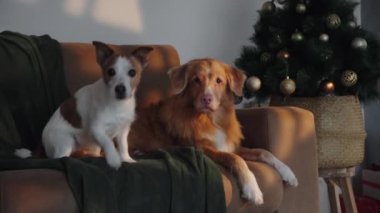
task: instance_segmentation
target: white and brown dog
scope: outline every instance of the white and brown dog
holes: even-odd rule
[[[298,184],[297,179],[291,169],[266,150],[242,148],[240,142],[243,137],[239,123],[236,117],[234,105],[234,95],[241,96],[244,82],[246,78],[242,71],[214,59],[197,59],[175,68],[168,73],[172,83],[173,95],[156,106],[152,106],[141,112],[136,120],[132,125],[129,138],[131,153],[135,150],[142,152],[148,152],[160,148],[182,145],[194,145],[198,147],[215,162],[225,167],[235,175],[241,188],[242,197],[253,203],[258,205],[263,203],[263,196],[255,177],[243,159],[261,161],[273,166],[279,173],[283,180],[294,186]]]
[[[140,47],[133,51],[130,57],[117,53],[110,47],[103,43],[94,41],[93,44],[96,49],[96,59],[102,70],[102,78],[93,83],[80,88],[72,97],[64,102],[55,112],[48,122],[43,131],[42,138],[44,148],[47,156],[51,158],[58,158],[71,155],[73,153],[85,147],[90,147],[98,153],[103,149],[107,163],[112,167],[116,169],[120,167],[122,162],[134,162],[128,152],[128,146],[127,137],[131,124],[135,118],[135,99],[134,95],[140,80],[142,71],[146,65],[148,53],[153,49],[150,47]],[[116,148],[113,139],[116,139],[117,149]]]

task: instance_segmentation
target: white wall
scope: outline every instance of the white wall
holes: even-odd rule
[[[194,58],[205,57],[214,57],[231,64],[238,57],[243,44],[249,44],[248,39],[253,32],[252,26],[256,21],[257,11],[265,0],[247,1],[243,0],[107,0],[0,0],[0,31],[11,30],[27,34],[48,34],[60,41],[90,42],[96,40],[118,44],[132,44],[136,43],[147,44],[173,44],[180,53],[182,63]]]

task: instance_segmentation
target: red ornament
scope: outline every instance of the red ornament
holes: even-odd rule
[[[328,80],[323,80],[325,81],[322,81],[320,85],[320,89],[323,93],[327,93],[328,94],[333,93],[335,89],[335,85],[332,81]]]
[[[278,52],[277,55],[278,58],[285,60],[289,59],[290,55],[288,51],[284,50],[282,50]]]

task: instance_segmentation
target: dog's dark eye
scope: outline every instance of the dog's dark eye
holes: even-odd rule
[[[217,84],[221,84],[223,81],[219,78],[217,78],[216,81]]]
[[[107,70],[107,72],[109,76],[114,76],[116,73],[114,69],[112,68],[111,68]]]
[[[198,84],[202,82],[201,81],[200,78],[197,77],[193,79],[194,82]]]
[[[136,71],[133,69],[132,69],[128,71],[128,75],[131,77],[134,77],[136,75]]]

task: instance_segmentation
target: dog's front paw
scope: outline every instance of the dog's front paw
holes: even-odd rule
[[[251,185],[247,185],[242,187],[242,198],[248,201],[253,203],[255,205],[262,205],[264,202],[263,195],[260,189],[252,186]]]
[[[290,168],[286,166],[286,167],[281,168],[280,171],[282,178],[282,180],[290,186],[295,187],[299,186],[298,185],[298,181],[295,175]]]
[[[117,155],[106,155],[106,160],[110,167],[112,167],[112,168],[117,170],[118,169],[120,168],[122,163],[121,158]]]
[[[247,201],[251,202],[255,205],[261,205],[264,203],[263,194],[258,185],[256,179],[252,173],[249,175],[249,179],[243,183],[242,184],[242,190],[241,188],[242,193],[241,195],[243,199],[247,200]]]
[[[297,187],[299,183],[298,182],[298,181],[293,172],[292,172],[290,173],[289,174],[289,175],[283,178],[283,182],[284,180],[288,185],[293,187]]]
[[[122,161],[122,162],[135,163],[136,161],[129,156],[123,156],[121,157]]]

